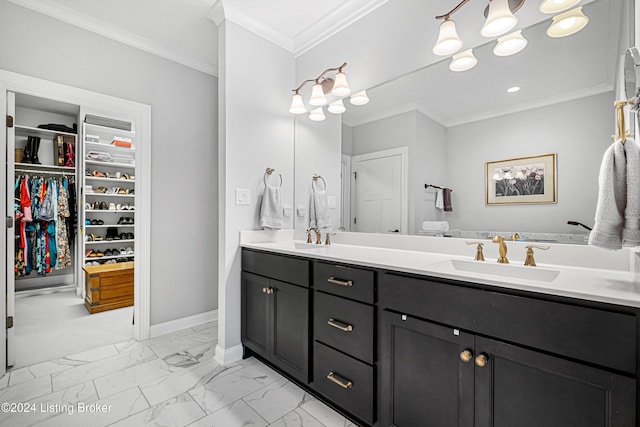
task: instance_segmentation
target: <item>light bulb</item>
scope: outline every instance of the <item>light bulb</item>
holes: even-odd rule
[[[345,113],[346,109],[341,98],[338,100],[333,102],[329,104],[328,109],[329,112],[333,114],[340,114]]]
[[[552,17],[552,23],[545,33],[550,37],[555,38],[565,37],[576,33],[583,29],[588,24],[589,19],[582,11],[582,7],[579,7]]]
[[[325,120],[325,116],[322,108],[317,108],[313,110],[312,109],[309,115],[309,119],[313,121],[321,121]]]
[[[312,90],[312,94],[308,104],[315,106],[322,106],[327,104],[327,100],[323,91],[322,84],[317,83],[313,86]]]
[[[338,72],[335,77],[335,80],[331,92],[334,96],[339,97],[344,97],[350,95],[351,90],[347,82],[346,75],[342,72]]]
[[[570,8],[574,6],[580,2],[580,0],[544,0],[539,7],[540,12],[548,14],[553,14],[561,12]]]
[[[446,18],[440,25],[438,38],[432,50],[434,54],[442,56],[447,56],[456,52],[461,48],[463,43],[457,33],[454,21]]]
[[[502,37],[498,38],[496,46],[494,48],[493,53],[497,56],[507,56],[515,54],[523,50],[527,46],[528,42],[522,35],[520,30],[509,34]]]
[[[350,97],[350,102],[352,105],[356,105],[358,106],[367,104],[369,101],[369,99],[366,93],[366,89],[361,91],[354,94]]]
[[[291,105],[289,111],[290,113],[295,114],[302,114],[306,112],[306,109],[303,103],[301,95],[297,93],[293,95]]]
[[[509,4],[508,0],[490,0],[488,16],[481,30],[481,34],[486,37],[495,37],[503,34],[514,28],[518,21],[509,8]]]
[[[474,55],[471,48],[453,56],[451,61],[449,67],[451,71],[459,72],[466,71],[474,67],[478,63],[478,59]]]

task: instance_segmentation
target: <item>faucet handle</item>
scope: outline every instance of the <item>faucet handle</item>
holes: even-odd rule
[[[510,237],[511,242],[512,241],[516,241],[520,239],[521,237],[521,235],[520,234],[516,232],[517,233],[513,233]]]
[[[325,245],[331,245],[330,236],[337,234],[335,233],[326,232],[326,236]]]
[[[473,245],[473,244],[477,245],[476,254],[474,260],[479,261],[485,261],[483,254],[483,247],[484,243],[479,241],[466,241],[465,244],[469,245]]]
[[[309,227],[306,231],[307,235],[307,239],[306,243],[310,244],[312,243],[311,234],[312,229],[310,228]]]
[[[536,266],[533,249],[547,250],[551,247],[549,246],[544,246],[528,245],[526,246],[527,250],[526,256],[524,264],[526,266]]]

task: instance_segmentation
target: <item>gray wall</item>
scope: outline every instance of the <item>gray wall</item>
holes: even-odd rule
[[[151,105],[152,119],[152,141],[151,248],[151,325],[212,310],[217,308],[217,223],[218,219],[217,188],[217,79],[211,76],[4,1],[0,1],[0,68]]]
[[[566,224],[569,219],[592,225],[597,201],[597,181],[602,155],[611,142],[610,137],[613,133],[613,94],[609,92],[553,105],[448,128],[442,126],[419,112],[409,112],[352,128],[353,155],[403,146],[409,146],[409,233],[418,230],[423,220],[448,220],[452,229],[501,231],[512,230],[523,232],[542,231],[557,233],[576,233],[582,230]],[[557,154],[558,203],[554,204],[509,206],[485,206],[484,162],[553,152]],[[424,190],[425,182],[454,189],[452,196],[453,212],[443,212],[435,209],[434,190]]]

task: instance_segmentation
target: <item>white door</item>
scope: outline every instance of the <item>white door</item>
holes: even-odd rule
[[[343,153],[341,160],[341,222],[340,226],[344,228],[345,231],[351,231],[351,156],[345,155]]]
[[[408,194],[407,190],[408,170],[407,164],[408,148],[394,149],[360,155],[352,157],[352,170],[354,174],[354,203],[352,229],[361,232],[383,233],[394,232],[406,234],[408,222]]]
[[[6,128],[7,135],[6,136],[7,145],[6,156],[6,175],[5,180],[6,190],[6,214],[7,218],[6,239],[6,335],[6,366],[13,366],[15,363],[15,337],[13,325],[13,321],[15,314],[15,303],[14,299],[15,285],[14,265],[15,249],[15,223],[9,228],[9,222],[13,222],[14,218],[14,182],[15,184],[14,172],[15,128],[8,124]],[[12,92],[7,92],[7,115],[15,119],[15,94]]]

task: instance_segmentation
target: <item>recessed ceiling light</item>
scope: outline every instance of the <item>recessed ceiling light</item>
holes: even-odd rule
[[[509,93],[514,93],[520,91],[521,88],[518,86],[514,86],[507,89],[508,94]]]

